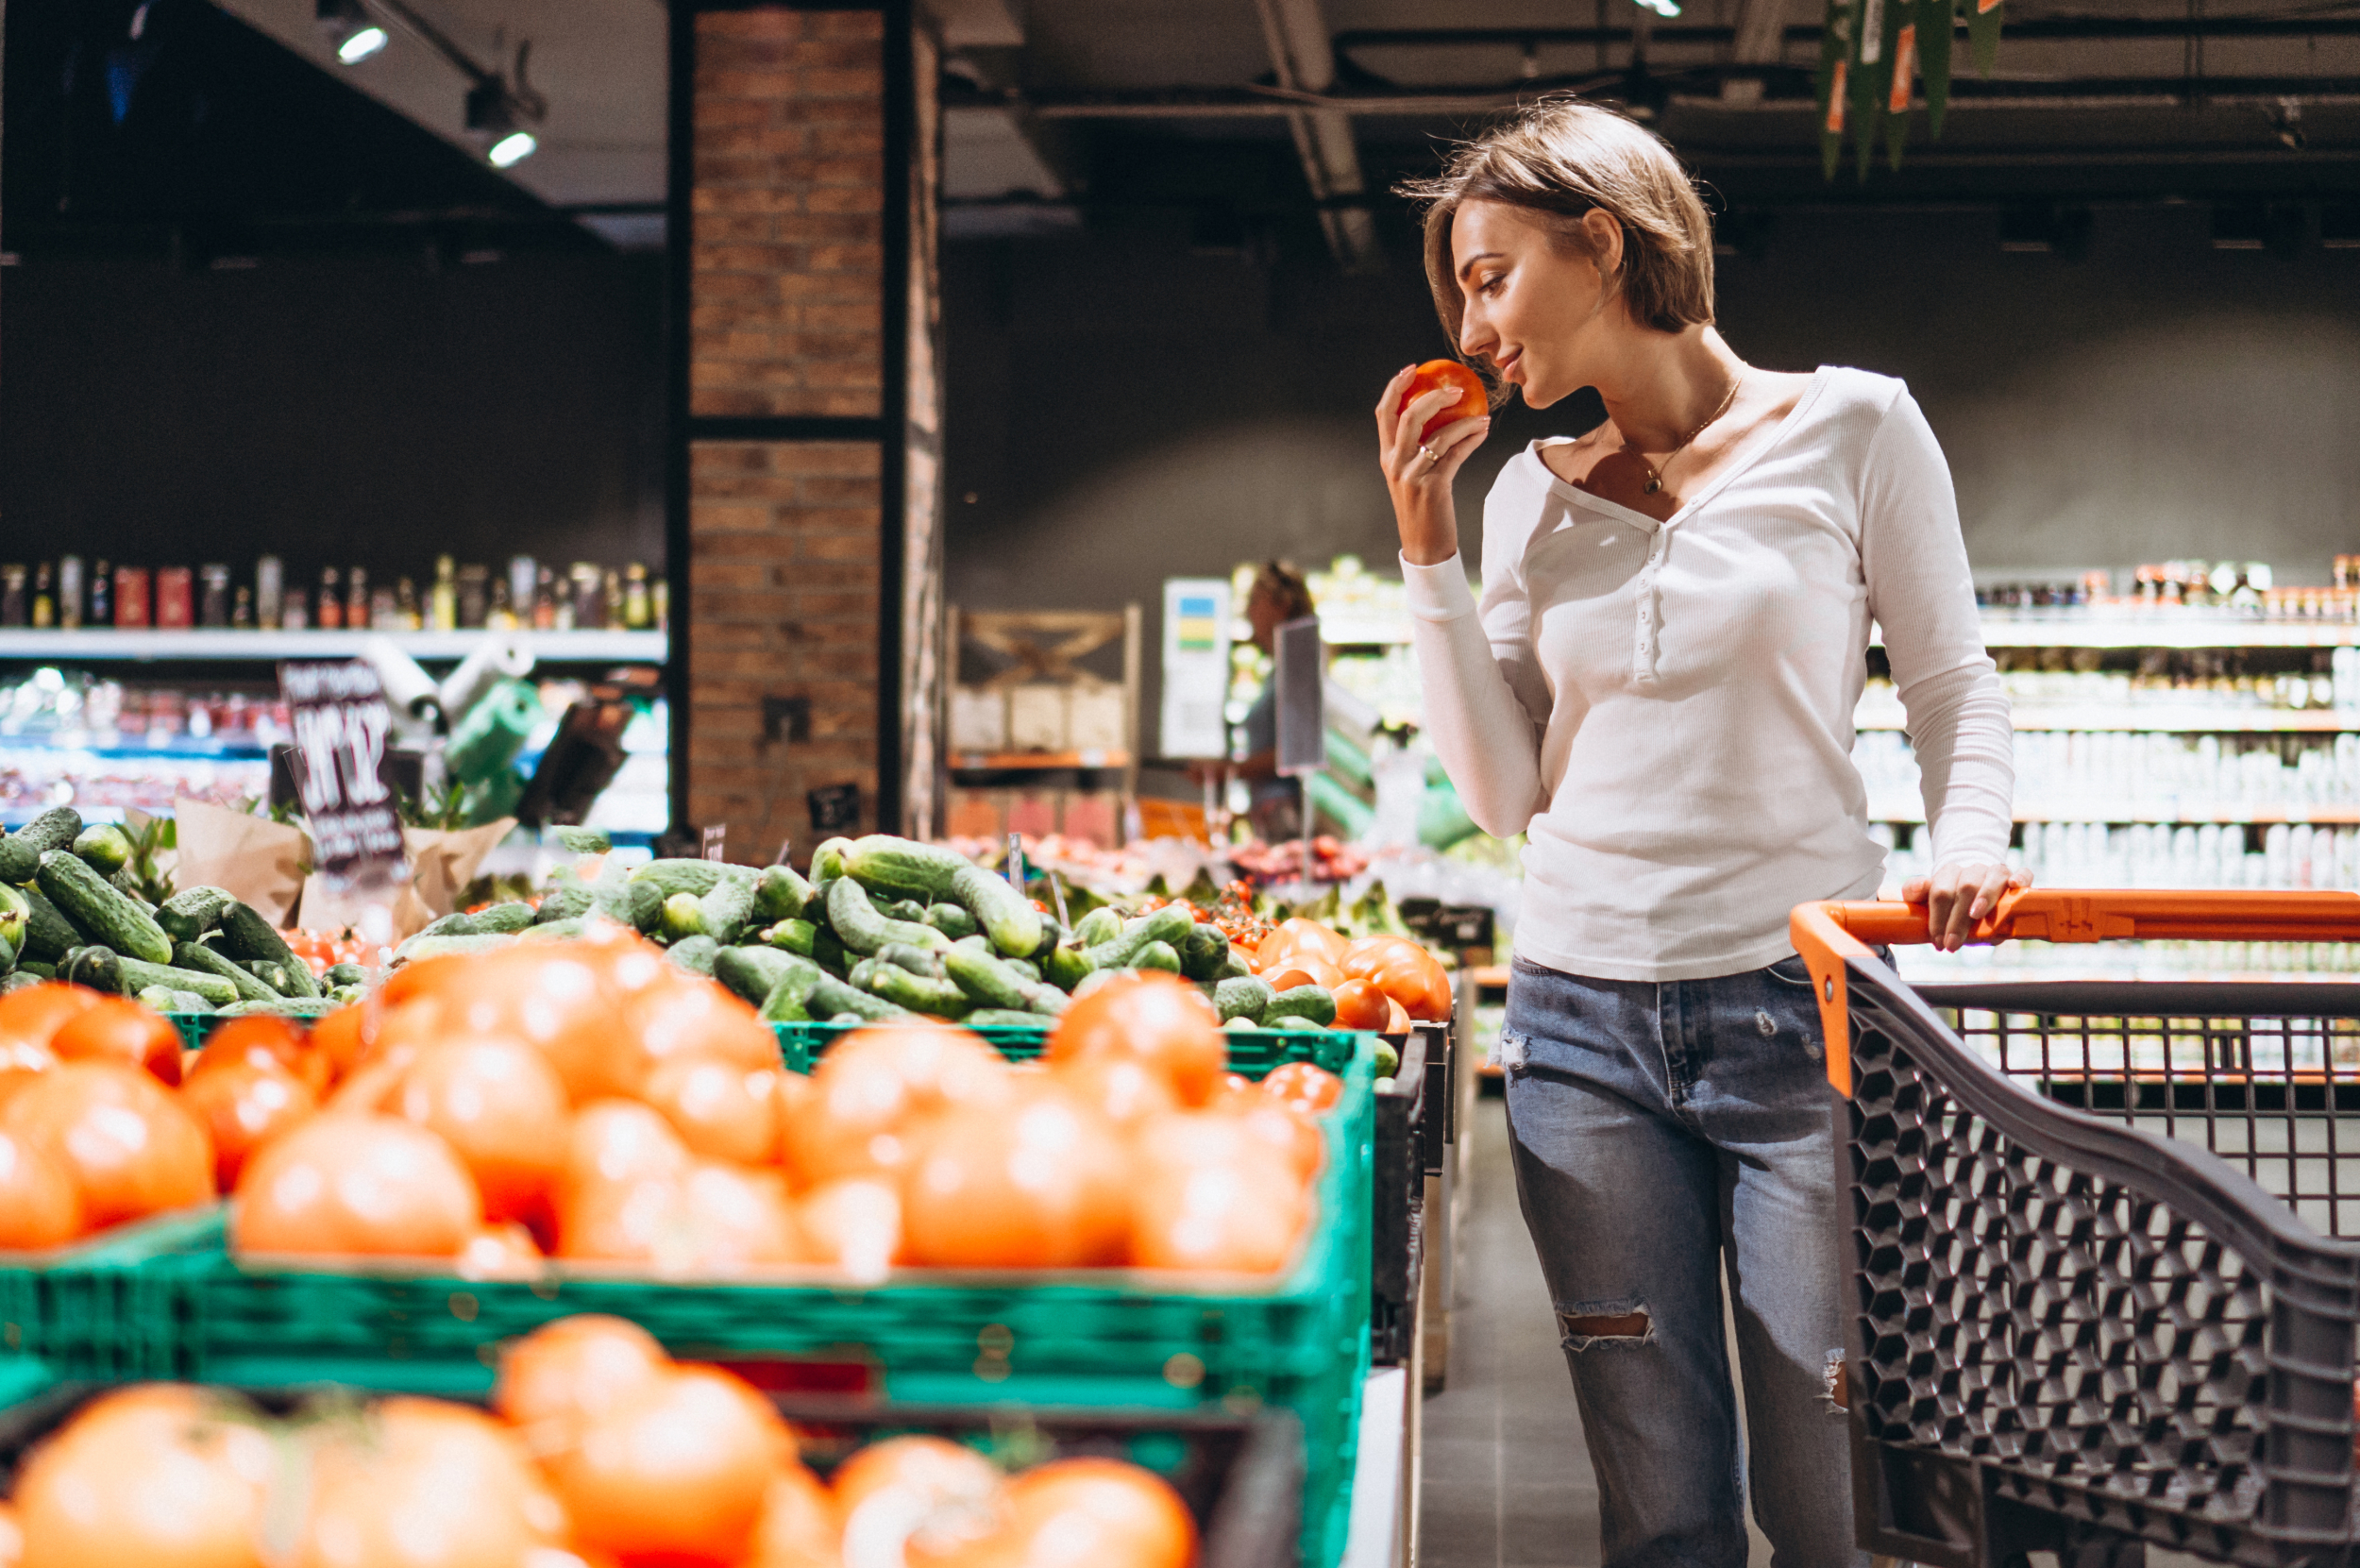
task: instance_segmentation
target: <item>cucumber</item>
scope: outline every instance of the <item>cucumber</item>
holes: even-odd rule
[[[1212,1000],[1222,1022],[1242,1018],[1258,1024],[1270,1003],[1277,994],[1269,983],[1256,976],[1249,974],[1244,976],[1224,978],[1213,984]]]
[[[516,938],[511,936],[474,933],[430,935],[420,933],[406,940],[394,953],[394,962],[397,964],[432,957],[497,950],[514,944]]]
[[[30,969],[21,968],[0,977],[0,997],[21,989],[25,989],[49,982],[52,976],[46,973],[37,973]]]
[[[610,858],[598,877],[590,885],[593,910],[608,919],[645,931],[636,917],[641,908],[660,909],[662,898],[651,885],[632,882],[628,871]]]
[[[291,998],[281,997],[269,1002],[246,1001],[220,1007],[216,1016],[224,1019],[259,1015],[303,1019],[315,1019],[335,1011],[349,1003],[329,998]]]
[[[210,974],[230,985],[236,993],[232,1000],[268,1000],[279,993],[250,972],[201,943],[181,940],[174,945],[173,955],[176,967],[196,972]]]
[[[128,957],[117,957],[115,967],[123,994],[131,995],[153,985],[195,993],[216,1007],[227,1006],[243,999],[237,987],[230,982],[212,973],[171,966],[151,964]]]
[[[1041,965],[1044,978],[1059,989],[1070,993],[1093,970],[1090,962],[1081,946],[1070,941],[1061,943],[1053,949]]]
[[[474,930],[479,933],[498,934],[519,933],[535,922],[536,912],[531,904],[517,901],[495,904],[471,916]]]
[[[139,885],[127,868],[105,876],[108,884],[123,894],[144,914],[153,919],[158,911],[158,906],[145,898]]]
[[[156,917],[159,925],[176,943],[194,942],[215,926],[229,904],[236,902],[233,895],[219,887],[200,885],[179,891],[159,907]]]
[[[748,868],[733,867],[700,902],[701,931],[722,944],[735,941],[746,929],[757,911],[757,883],[754,873]]]
[[[712,975],[725,986],[759,1008],[778,983],[801,964],[808,965],[808,961],[769,947],[749,946],[723,946],[715,958]]]
[[[823,925],[817,928],[809,956],[827,972],[841,976],[849,969],[851,955],[832,929]]]
[[[1176,946],[1182,964],[1182,972],[1190,979],[1206,980],[1217,978],[1230,952],[1228,938],[1218,927],[1208,922],[1198,921]]]
[[[0,839],[0,883],[23,885],[35,879],[42,853],[70,846],[83,830],[82,820],[73,807],[59,806],[41,814],[18,832]]]
[[[1029,984],[1038,984],[1042,978],[1040,969],[1030,959],[1010,957],[1003,960],[1009,969]]]
[[[870,981],[878,969],[884,966],[884,961],[872,955],[861,958],[851,966],[846,976],[847,983],[853,987],[865,991],[870,989]]]
[[[808,959],[784,953],[779,955],[784,962],[780,975],[760,1005],[760,1015],[766,1022],[801,1022],[810,1020],[805,1003],[815,986],[827,976],[818,965]]]
[[[1085,947],[1101,945],[1120,936],[1123,927],[1123,918],[1119,910],[1111,905],[1102,905],[1086,914],[1074,928],[1074,937]]]
[[[19,954],[20,967],[29,959],[54,965],[70,949],[86,944],[88,938],[40,891],[37,885],[27,885],[18,889],[31,911]]]
[[[120,957],[110,949],[97,945],[83,945],[73,948],[57,966],[57,977],[63,981],[110,994],[123,994],[124,986]]]
[[[413,936],[470,936],[479,934],[473,917],[464,912],[455,912],[436,919]]]
[[[1002,953],[1012,956],[1030,956],[1041,947],[1046,920],[1022,893],[996,875],[969,864],[953,875],[949,892],[952,899],[969,911]]]
[[[1030,1011],[1028,990],[1022,979],[1002,960],[972,948],[955,946],[943,955],[943,965],[950,978],[982,1008]]]
[[[339,963],[329,967],[320,978],[322,987],[340,987],[349,986],[365,986],[369,978],[368,971],[362,966],[350,963]]]
[[[924,924],[928,905],[916,900],[885,898],[871,890],[870,897],[872,905],[887,918],[916,924]]]
[[[869,988],[876,996],[910,1011],[949,1019],[963,1018],[973,1006],[964,989],[947,978],[928,978],[916,975],[893,964],[881,964],[869,983]]]
[[[573,917],[535,924],[516,936],[520,941],[545,942],[564,941],[583,936],[588,932],[590,922],[586,918]]]
[[[12,967],[25,947],[32,917],[31,904],[18,888],[0,883],[0,972]]]
[[[43,852],[36,877],[42,893],[86,935],[130,957],[160,965],[171,958],[173,945],[158,924],[127,897],[106,883],[92,868],[69,851],[53,850]]]
[[[1153,942],[1170,946],[1183,939],[1195,922],[1186,910],[1176,905],[1169,905],[1125,923],[1117,937],[1086,950],[1094,969],[1112,969],[1138,967],[1138,953]]]
[[[652,935],[660,929],[665,900],[658,887],[649,884],[633,883],[627,885],[620,901],[622,907],[619,917],[624,922],[644,935]]]
[[[812,956],[814,943],[821,929],[808,919],[790,918],[780,921],[761,933],[761,940],[770,947],[792,954],[808,958]]]
[[[561,826],[555,833],[562,847],[576,854],[605,854],[613,849],[611,835],[605,831],[578,826]]]
[[[1314,984],[1306,984],[1277,993],[1264,1009],[1261,1020],[1265,1027],[1276,1026],[1281,1020],[1299,1019],[1306,1020],[1310,1027],[1323,1028],[1333,1023],[1336,1015],[1334,996],[1326,987]]]
[[[1233,945],[1227,952],[1214,977],[1216,981],[1253,976],[1254,972],[1241,953]]]
[[[846,873],[846,852],[852,848],[852,840],[838,836],[824,840],[815,851],[811,862],[810,880],[816,884],[840,877]]]
[[[318,991],[308,966],[296,958],[269,920],[249,905],[238,901],[222,914],[219,924],[222,932],[221,946],[228,957],[241,960],[267,960],[278,963],[287,970],[297,996],[317,997]]]
[[[917,948],[902,942],[888,942],[880,948],[874,956],[881,962],[893,965],[921,978],[939,979],[945,976],[944,962],[938,951]]]
[[[660,934],[666,941],[677,942],[704,935],[702,902],[700,896],[681,891],[668,897],[664,902]]]
[[[87,827],[72,840],[71,851],[104,878],[110,878],[122,871],[128,863],[132,851],[130,840],[120,827],[110,824],[98,824]]]
[[[1145,945],[1134,955],[1134,967],[1141,970],[1155,969],[1176,974],[1181,972],[1181,960],[1178,952],[1171,944],[1161,941],[1154,941]]]
[[[1325,1027],[1309,1017],[1290,1014],[1277,1017],[1268,1020],[1261,1026],[1265,1029],[1274,1031],[1318,1031]]]
[[[1052,1020],[1041,1015],[1025,1011],[1001,1008],[980,1008],[968,1014],[961,1021],[970,1028],[1023,1028],[1037,1029],[1047,1027]]]
[[[666,957],[673,965],[691,973],[711,977],[721,946],[709,936],[695,935],[675,942],[667,949]]]
[[[872,953],[891,940],[924,949],[942,949],[951,944],[943,934],[926,925],[892,919],[875,911],[856,878],[845,877],[835,882],[829,889],[827,910],[830,925],[847,949],[863,954]]]
[[[954,874],[972,864],[955,851],[890,835],[872,834],[850,843],[843,855],[844,871],[871,887],[925,893],[931,901],[948,897]]]
[[[292,995],[292,979],[286,967],[270,960],[253,960],[245,962],[244,967],[250,974],[269,990],[272,998],[281,998]],[[267,1000],[270,998],[250,998],[247,1000]]]
[[[803,918],[817,896],[813,886],[788,866],[772,866],[763,869],[755,881],[756,902],[761,914],[770,922],[790,919]]]
[[[955,941],[978,934],[981,929],[974,918],[962,906],[955,903],[939,902],[931,904],[924,911],[923,921]]]
[[[555,888],[545,896],[535,915],[535,925],[546,925],[559,920],[579,919],[592,912],[596,900],[591,888],[577,885]]]
[[[662,898],[667,899],[683,892],[700,898],[719,883],[726,868],[721,862],[684,858],[663,858],[649,861],[630,874],[633,883],[645,883],[656,888]]]
[[[883,998],[854,987],[833,976],[823,975],[813,986],[804,1003],[807,1013],[814,1019],[832,1020],[842,1014],[851,1014],[864,1020],[876,1021],[911,1016],[907,1010]]]
[[[139,991],[134,999],[155,1011],[162,1014],[192,1013],[210,1014],[214,1011],[213,1004],[194,993],[174,989],[161,986],[150,986]]]

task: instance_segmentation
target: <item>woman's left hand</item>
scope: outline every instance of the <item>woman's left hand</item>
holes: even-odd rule
[[[1938,951],[1956,951],[1965,944],[1976,924],[1993,914],[2001,896],[2012,887],[2029,886],[2029,877],[2002,864],[1969,862],[1941,866],[1930,878],[1914,879],[1901,889],[1905,902],[1927,905],[1929,936]]]

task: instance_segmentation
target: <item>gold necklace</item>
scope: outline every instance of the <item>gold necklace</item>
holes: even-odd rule
[[[1728,412],[1744,381],[1742,370],[1732,380],[1729,390],[1714,412],[1666,454],[1660,465],[1648,464],[1643,453],[1634,452],[1647,470],[1648,477],[1643,491],[1648,495],[1658,494],[1661,487],[1661,474],[1680,452],[1707,429]]]

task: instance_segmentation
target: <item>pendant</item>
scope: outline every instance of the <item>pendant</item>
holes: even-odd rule
[[[1657,494],[1660,488],[1660,481],[1659,477],[1651,474],[1644,487],[1644,493],[1649,495]]]

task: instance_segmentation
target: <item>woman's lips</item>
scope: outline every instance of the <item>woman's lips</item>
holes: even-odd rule
[[[1503,380],[1515,380],[1515,372],[1521,362],[1521,351],[1516,351],[1496,362],[1495,371]]]

